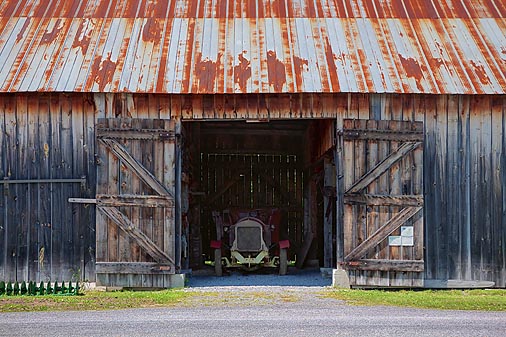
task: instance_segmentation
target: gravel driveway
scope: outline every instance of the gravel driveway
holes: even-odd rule
[[[196,292],[194,300],[185,306],[111,311],[6,313],[0,313],[0,336],[217,336],[222,337],[247,336],[504,336],[506,331],[506,313],[492,312],[448,311],[386,307],[350,306],[340,301],[320,296],[330,280],[321,278],[315,271],[302,277],[267,275],[234,276],[217,279],[211,276],[193,277],[186,291]]]

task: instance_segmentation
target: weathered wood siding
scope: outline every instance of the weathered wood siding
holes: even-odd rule
[[[68,280],[77,278],[95,280],[95,255],[94,208],[81,204],[69,204],[66,200],[70,197],[91,198],[95,195],[94,107],[87,95],[45,94],[27,94],[0,95],[0,253],[0,280],[10,281],[35,280]],[[75,179],[84,178],[83,182],[61,183],[58,179]],[[3,180],[13,184],[2,184]]]
[[[432,279],[468,279],[493,281],[500,287],[506,287],[506,96],[426,95],[311,94],[303,95],[173,95],[97,94],[105,97],[104,109],[94,108],[92,99],[86,95],[44,94],[0,95],[0,176],[12,179],[72,178],[87,177],[84,188],[77,184],[32,184],[0,185],[0,277],[16,279],[40,277],[62,278],[79,267],[86,278],[93,278],[94,234],[94,207],[66,204],[67,197],[94,197],[94,120],[99,117],[166,118],[178,117],[184,120],[337,118],[337,127],[344,118],[423,121],[425,127],[424,175],[425,207],[425,263],[426,277]],[[39,263],[39,256],[44,246],[44,264]]]
[[[349,269],[350,283],[355,286],[410,287],[423,287],[423,189],[423,123],[407,121],[382,121],[358,119],[345,119],[343,123],[344,127],[338,137],[338,142],[343,145],[343,183],[344,211],[343,227],[344,231],[344,266]],[[401,237],[404,228],[404,232],[411,231],[411,242],[390,244],[390,236],[396,236],[398,240],[407,240]]]
[[[143,287],[171,287],[171,275],[176,272],[174,219],[175,221],[175,138],[173,121],[165,119],[148,119],[110,118],[98,120],[96,131],[99,163],[97,167],[97,219],[96,224],[97,248],[96,261],[97,285],[108,286]]]
[[[432,279],[484,280],[496,282],[496,286],[506,287],[506,135],[505,131],[506,113],[506,96],[443,96],[425,98],[426,147],[424,160],[425,172],[426,270],[426,278]]]

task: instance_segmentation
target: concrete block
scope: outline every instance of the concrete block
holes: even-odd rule
[[[332,286],[334,287],[348,289],[350,288],[350,283],[348,273],[346,270],[340,269],[334,269],[332,275]]]
[[[187,274],[174,274],[170,275],[170,284],[168,288],[183,288],[185,285],[185,275]]]

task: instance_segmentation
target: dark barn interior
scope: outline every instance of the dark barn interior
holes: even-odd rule
[[[183,173],[183,233],[187,240],[188,258],[182,260],[183,268],[201,269],[205,261],[213,260],[210,242],[217,237],[212,212],[227,213],[235,209],[245,210],[280,209],[283,215],[284,236],[290,241],[289,260],[297,262],[298,267],[310,265],[314,267],[323,266],[323,240],[322,233],[323,212],[318,212],[323,201],[323,161],[314,137],[325,128],[334,129],[333,120],[291,121],[244,120],[244,121],[183,122],[184,136]]]

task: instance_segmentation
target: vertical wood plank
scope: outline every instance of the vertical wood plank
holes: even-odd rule
[[[458,115],[459,101],[458,96],[452,95],[448,97],[447,116],[447,145],[448,149],[445,156],[447,161],[445,178],[441,187],[446,189],[447,206],[447,219],[446,224],[448,236],[448,275],[456,275],[458,279],[462,279],[461,261],[459,251],[459,228],[458,215],[460,194],[459,187],[459,175],[458,158],[460,154],[458,150],[459,133],[458,122]]]
[[[0,277],[5,280],[7,252],[7,245],[5,233],[7,225],[7,213],[6,202],[8,189],[7,189],[6,185],[0,184],[0,218],[2,222],[0,226]],[[6,118],[4,104],[11,99],[12,95],[4,95],[0,104],[0,178],[2,179],[7,176],[6,172],[7,162],[7,151],[5,139],[7,137],[5,121]]]
[[[479,171],[479,191],[478,198],[479,202],[476,206],[480,207],[477,211],[480,220],[476,222],[479,244],[480,259],[480,274],[478,279],[490,281],[494,280],[494,274],[498,253],[494,246],[495,239],[492,238],[493,228],[491,221],[492,212],[491,207],[493,200],[492,192],[493,188],[490,183],[493,179],[493,169],[491,165],[492,147],[492,100],[491,96],[483,96],[476,100],[477,105],[472,109],[479,111],[480,117],[480,134],[478,173]]]
[[[458,122],[460,135],[459,142],[459,151],[461,154],[459,157],[459,188],[461,197],[459,201],[459,221],[461,228],[459,238],[459,251],[462,267],[462,275],[463,279],[471,279],[471,216],[471,148],[470,125],[470,100],[469,95],[461,98],[459,105],[459,118]]]
[[[96,214],[96,244],[95,253],[97,262],[107,262],[108,242],[108,220],[101,212],[97,211]],[[109,156],[104,145],[97,141],[97,146],[96,151],[98,156],[97,161],[96,173],[97,179],[97,187],[96,194],[103,194],[108,193],[107,188],[109,165]],[[94,100],[96,112],[96,127],[107,127],[104,120],[100,125],[97,118],[104,118],[105,116],[106,103],[104,94],[94,94]],[[109,278],[105,275],[103,276],[97,276],[97,283],[107,284]]]
[[[139,191],[133,189],[134,183],[134,175],[130,168],[120,161],[118,162],[119,166],[117,171],[118,177],[118,194],[133,194]],[[124,231],[118,230],[117,229],[118,261],[130,261],[138,249],[134,247],[137,246]],[[133,149],[138,149],[140,141],[138,140],[121,139],[123,140],[118,140],[122,146],[126,148],[129,153],[133,154]],[[120,211],[135,224],[135,219],[132,212],[137,207],[120,207]],[[134,127],[132,119],[122,118],[119,126],[122,128],[130,128]],[[126,116],[126,111],[123,111],[122,116]],[[115,223],[110,225],[116,227]],[[142,113],[143,109],[138,112]],[[133,157],[137,159],[138,157]]]
[[[333,199],[335,188],[335,167],[329,158],[324,158],[324,199],[323,212],[324,216],[323,231],[324,240],[323,241],[324,259],[323,264],[325,268],[331,268],[333,265],[333,220]]]
[[[85,150],[87,146],[85,142],[85,130],[84,97],[82,94],[73,95],[72,104],[72,123],[71,125],[73,137],[72,152],[72,177],[81,177],[85,176],[85,165],[87,161]],[[79,184],[73,184],[66,192],[68,193],[63,202],[68,205],[72,212],[72,217],[69,223],[72,227],[71,234],[71,242],[68,246],[72,246],[71,251],[68,272],[72,274],[77,273],[84,267],[81,263],[84,247],[84,237],[83,228],[80,224],[85,215],[80,204],[68,204],[68,197],[79,196],[84,192],[84,187]]]
[[[482,139],[483,126],[482,107],[486,103],[484,97],[478,97],[471,100],[470,109],[470,155],[471,201],[471,246],[470,248],[472,260],[471,261],[472,279],[480,280],[482,275],[481,267],[483,261],[481,257],[482,250],[483,228],[486,224],[486,204],[487,200],[480,200],[484,197],[481,185],[484,181],[485,177],[484,167],[482,165],[482,151],[484,139]]]
[[[173,194],[175,191],[175,145],[174,141],[165,141],[163,144],[163,183]],[[174,209],[164,209],[164,251],[170,256],[175,256],[175,218]],[[165,124],[164,129],[174,131],[174,124],[173,120],[165,120]]]
[[[502,203],[503,195],[505,192],[505,181],[500,179],[502,179],[501,170],[505,171],[505,167],[501,167],[501,155],[504,156],[503,139],[505,137],[503,127],[504,123],[503,108],[503,99],[496,97],[491,97],[491,155],[490,204],[490,212],[491,216],[490,221],[491,226],[490,229],[491,242],[490,247],[491,259],[490,263],[494,266],[494,274],[490,280],[500,284],[504,284],[504,279],[502,273],[506,273],[506,269],[500,269],[504,264],[505,255],[503,246],[502,229],[505,225],[505,221],[503,216],[503,210],[506,206]]]
[[[39,178],[43,178],[47,179],[51,177],[50,158],[52,152],[51,135],[50,115],[53,109],[58,113],[58,103],[57,96],[49,95],[46,100],[41,101],[39,105],[38,124],[38,141],[36,145],[36,151],[38,155]],[[37,197],[38,221],[40,229],[40,239],[41,245],[44,249],[45,260],[44,265],[43,279],[53,279],[52,257],[51,252],[52,248],[51,208],[53,207],[51,197],[50,184],[40,184],[37,189]]]
[[[368,238],[379,228],[379,214],[380,206],[368,206],[367,217],[367,230],[366,234]],[[367,144],[368,149],[368,153],[366,165],[367,167],[367,171],[371,170],[379,162],[378,153],[378,141],[374,140],[369,140]],[[373,194],[378,194],[378,182],[374,180],[368,187],[368,193]],[[373,130],[377,129],[377,121],[373,120],[369,120],[367,123],[367,129]],[[378,258],[379,251],[379,247],[376,247],[374,254],[370,258]],[[374,272],[374,277],[379,278],[381,272]]]
[[[36,278],[39,276],[36,272],[32,275],[27,272],[31,263],[30,259],[38,252],[33,252],[38,248],[35,240],[32,246],[30,227],[28,213],[32,206],[28,196],[29,184],[18,184],[13,188],[16,194],[15,205],[16,218],[12,219],[18,224],[16,229],[17,235],[16,240],[17,244],[15,256],[16,260],[16,276],[23,278],[31,277]],[[25,94],[18,94],[16,101],[16,120],[17,124],[16,135],[17,158],[18,160],[17,165],[15,165],[14,178],[19,179],[30,179],[30,163],[28,155],[29,150],[28,145],[28,135],[29,131],[28,118],[28,96]]]
[[[502,96],[502,115],[503,119],[502,128],[502,142],[501,165],[501,176],[502,182],[506,181],[506,97]],[[506,190],[503,186],[502,201],[502,221],[501,226],[502,230],[500,236],[501,234],[501,241],[502,243],[506,242]],[[499,286],[506,287],[506,245],[502,244],[501,254],[502,262],[500,265],[501,267],[501,276]]]
[[[85,158],[86,162],[84,166],[86,171],[83,173],[87,178],[85,189],[83,196],[89,198],[94,198],[96,194],[96,166],[95,117],[96,113],[92,94],[86,94],[84,98],[84,114],[85,130],[84,134],[85,140]],[[80,225],[83,229],[84,235],[84,241],[83,250],[81,256],[83,260],[84,267],[81,271],[81,280],[92,280],[95,276],[95,261],[96,239],[96,208],[91,205],[78,205],[85,214],[84,218],[80,220]]]
[[[131,220],[134,225],[142,231],[144,226],[143,220],[141,215],[142,213],[140,207],[132,207],[131,212]],[[141,190],[142,183],[139,178],[135,175],[131,175],[131,180],[130,185],[125,187],[125,193],[131,192],[132,193],[139,193]],[[130,261],[141,261],[141,249],[139,245],[129,242],[130,250]],[[137,159],[142,158],[141,150],[140,141],[130,140],[130,152],[133,157]],[[142,129],[143,127],[142,123],[142,119],[136,119],[132,121],[132,128],[137,129],[137,128]]]
[[[5,211],[4,218],[4,252],[3,256],[4,274],[4,279],[12,281],[16,280],[16,252],[18,219],[16,209],[16,199],[17,193],[13,186],[4,186],[5,203],[4,206]],[[4,101],[4,114],[5,118],[4,123],[5,130],[4,137],[5,158],[4,167],[5,176],[2,178],[16,179],[16,173],[17,148],[16,144],[17,140],[17,136],[16,129],[17,125],[16,114],[16,96],[12,95],[9,99]]]
[[[437,221],[436,210],[439,206],[437,204],[435,192],[436,166],[437,139],[436,128],[436,99],[431,96],[424,96],[426,111],[424,124],[426,132],[424,158],[424,183],[425,205],[425,215],[424,213],[426,227],[425,228],[424,235],[427,242],[433,242],[429,245],[426,245],[426,252],[427,259],[425,275],[429,279],[434,279],[438,276],[439,260],[439,256],[436,244]]]
[[[164,146],[163,141],[153,141],[153,161],[154,163],[152,172],[157,179],[159,181],[163,182],[164,176]],[[165,227],[164,210],[160,208],[155,208],[153,211],[153,215],[156,220],[155,225],[155,229],[153,237],[153,242],[159,246],[164,248],[164,233]],[[153,128],[159,129],[164,127],[163,121],[158,120],[154,120]],[[152,109],[157,110],[153,106]]]
[[[39,281],[46,272],[46,259],[45,248],[41,241],[42,227],[39,220],[40,208],[38,194],[39,184],[26,184],[26,191],[25,209],[26,227],[26,256],[27,260],[26,269],[18,273],[23,279],[29,277]],[[26,145],[27,158],[25,169],[27,179],[36,179],[40,177],[40,161],[38,148],[39,136],[39,118],[38,114],[30,113],[32,111],[39,111],[43,113],[47,112],[47,105],[41,104],[45,99],[44,96],[28,100],[28,96],[26,96],[26,129],[22,131],[26,134]]]

